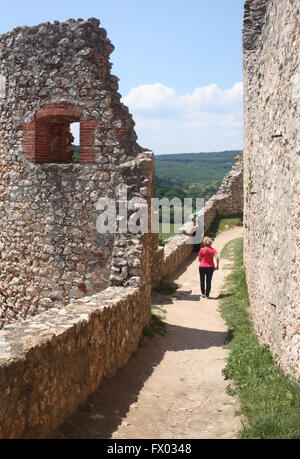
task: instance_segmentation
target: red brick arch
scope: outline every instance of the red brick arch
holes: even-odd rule
[[[79,121],[81,117],[81,113],[80,110],[71,105],[67,104],[50,104],[45,106],[44,106],[39,109],[36,114],[36,120],[41,120],[45,119],[49,120],[58,118],[59,119],[64,119],[67,121],[72,122]]]
[[[71,148],[72,138],[70,132],[70,124],[74,122],[80,122],[80,163],[94,163],[95,157],[93,147],[96,122],[89,120],[81,120],[81,111],[76,107],[70,104],[60,103],[56,104],[49,104],[42,107],[37,111],[33,120],[28,123],[23,123],[24,139],[24,152],[27,159],[35,163],[52,162],[72,162],[73,153]]]

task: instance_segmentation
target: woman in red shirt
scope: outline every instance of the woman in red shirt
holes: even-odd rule
[[[212,242],[212,239],[205,237],[203,241],[204,247],[200,249],[199,254],[199,260],[200,264],[199,269],[200,277],[200,281],[202,297],[209,298],[211,287],[211,282],[214,270],[219,270],[219,259],[217,251],[211,246]],[[213,260],[215,256],[216,260],[216,267]]]

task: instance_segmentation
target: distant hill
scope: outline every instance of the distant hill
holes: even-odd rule
[[[79,146],[75,145],[72,145],[73,149],[73,162],[78,163],[79,163]]]
[[[193,198],[193,209],[197,210],[195,206],[195,199],[203,197],[205,202],[218,191],[220,185],[224,177],[231,169],[235,161],[235,157],[240,153],[240,150],[233,151],[228,151],[209,153],[185,153],[162,155],[155,155],[155,196],[160,199],[164,197],[170,199],[176,197],[182,200],[185,198]],[[174,234],[174,224],[168,234],[162,234],[160,229],[159,241],[163,246],[163,241]],[[174,223],[174,211],[172,207],[171,212],[171,223]],[[160,212],[160,222],[161,220],[161,210]]]
[[[160,155],[155,155],[155,195],[159,198],[166,197],[170,199],[174,197],[178,197],[182,199],[186,197],[202,197],[206,200],[216,193],[226,173],[230,171],[235,161],[235,157],[241,152],[238,149],[233,151],[228,151],[208,153],[184,153]],[[74,152],[73,159],[74,162],[79,162],[79,147],[73,145]]]
[[[155,156],[155,174],[157,179],[167,184],[179,185],[184,188],[188,187],[193,184],[209,184],[214,181],[221,183],[222,179],[233,166],[235,158],[241,151],[222,151],[224,152],[206,153],[185,153],[161,155]]]
[[[192,198],[202,197],[207,200],[216,193],[224,177],[231,169],[235,161],[235,157],[240,153],[240,150],[228,151],[208,153],[186,153],[159,155],[155,155],[155,193],[157,198],[166,197],[170,199],[174,197],[184,198],[185,197],[194,197]]]

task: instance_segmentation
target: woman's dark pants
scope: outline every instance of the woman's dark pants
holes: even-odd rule
[[[211,283],[214,270],[214,268],[203,267],[199,267],[200,279],[201,291],[203,295],[209,296],[211,288]]]

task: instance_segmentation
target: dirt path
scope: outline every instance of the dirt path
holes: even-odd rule
[[[172,296],[154,295],[152,303],[161,305],[166,309],[167,335],[163,336],[158,335],[152,340],[145,340],[144,345],[114,377],[104,382],[96,393],[75,414],[59,431],[57,438],[155,439],[234,438],[240,427],[240,419],[234,414],[237,408],[235,400],[226,394],[227,381],[221,375],[229,352],[222,347],[227,333],[227,328],[218,311],[218,296],[228,270],[223,270],[227,260],[221,260],[220,270],[214,273],[211,295],[211,299],[199,299],[199,283],[198,262],[195,253],[182,268],[171,278],[181,286]],[[220,252],[223,246],[232,239],[242,236],[242,228],[238,227],[223,233],[215,239],[213,246]]]

